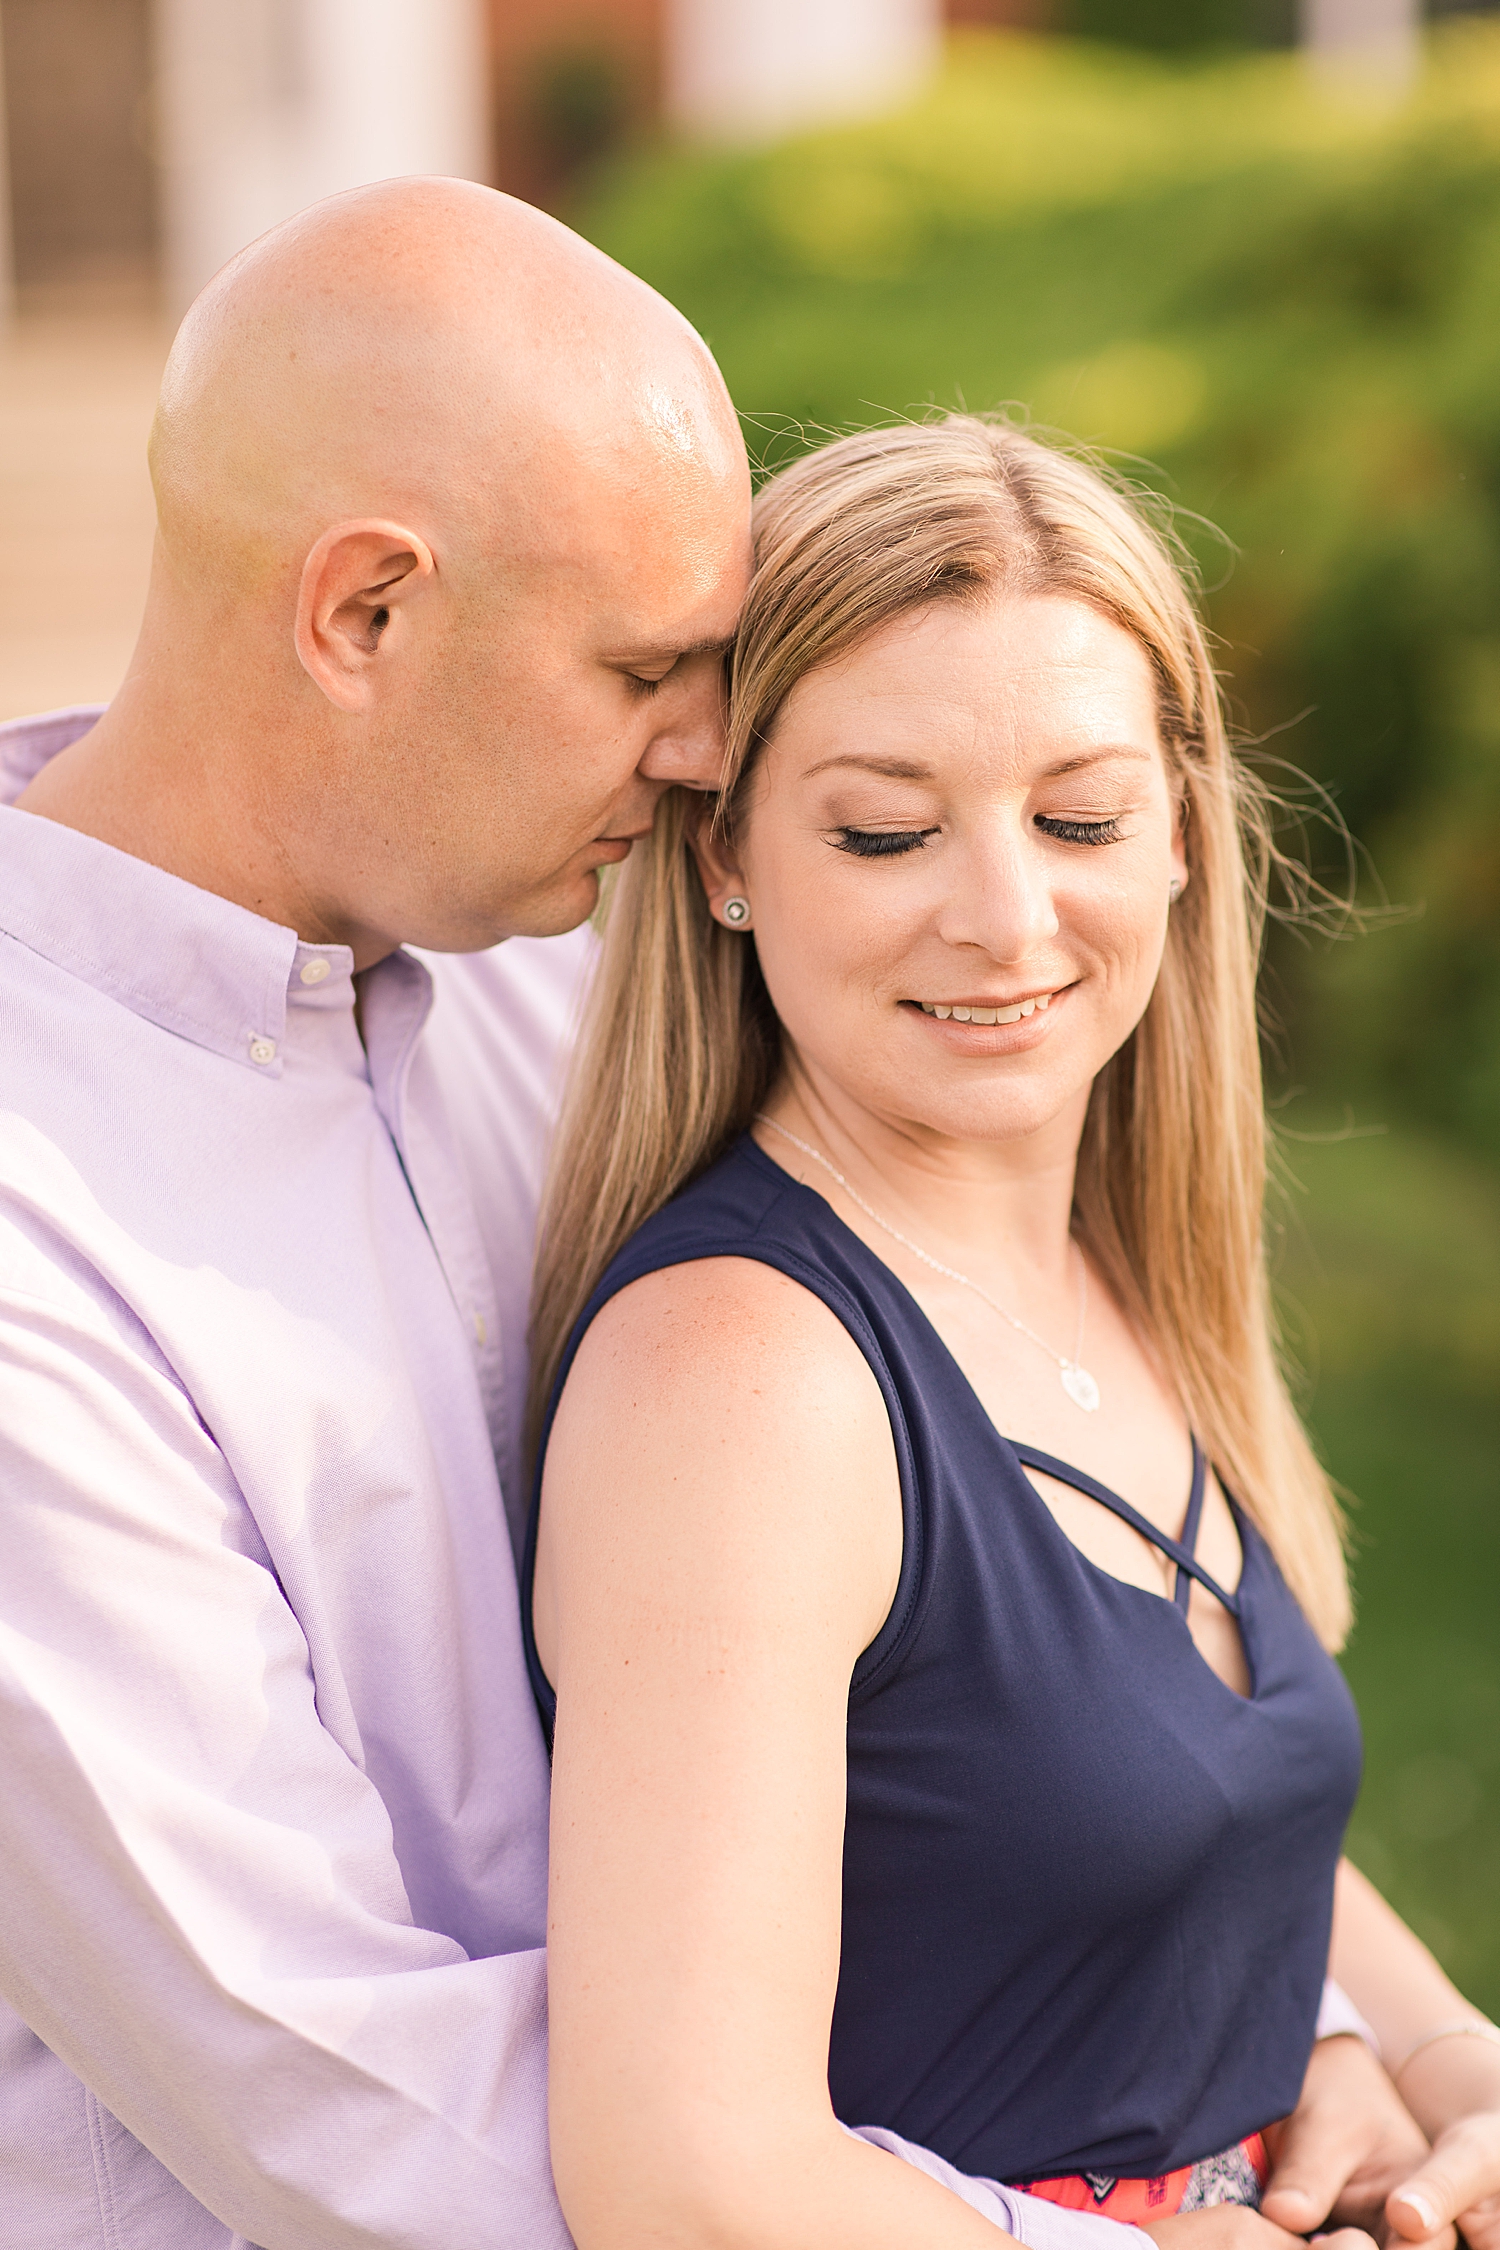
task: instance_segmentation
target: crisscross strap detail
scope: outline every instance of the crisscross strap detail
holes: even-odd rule
[[[1188,1556],[1195,1557],[1206,1485],[1206,1460],[1195,1436],[1192,1441],[1193,1464],[1190,1494],[1181,1537],[1181,1546]],[[1191,1578],[1179,1562],[1177,1568],[1174,1595],[1176,1605],[1186,1617],[1191,1591]]]
[[[1194,1554],[1206,1486],[1206,1460],[1195,1437],[1193,1444],[1193,1477],[1182,1541],[1171,1538],[1112,1490],[1075,1467],[1018,1441],[1006,1440],[1017,1460],[1091,1497],[1116,1514],[1175,1564],[1177,1573],[1174,1597],[1177,1607],[1185,1615],[1194,1578],[1237,1620],[1240,1614],[1239,1596],[1222,1588],[1197,1561]]]

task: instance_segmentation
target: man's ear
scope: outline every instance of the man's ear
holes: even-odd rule
[[[356,713],[366,708],[378,654],[404,608],[432,582],[435,566],[431,550],[417,534],[393,521],[370,519],[337,524],[323,533],[311,549],[303,566],[295,628],[295,647],[304,669],[329,700],[342,710]]]
[[[724,913],[725,902],[730,898],[746,899],[748,894],[732,841],[715,819],[719,801],[718,796],[705,793],[695,798],[687,817],[687,834],[714,919],[729,928],[748,926],[748,916],[732,923]]]

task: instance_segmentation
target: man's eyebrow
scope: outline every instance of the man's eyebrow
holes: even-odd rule
[[[672,663],[683,659],[706,655],[725,655],[732,645],[734,636],[711,636],[689,644],[672,641],[651,645],[638,645],[607,660],[612,664],[624,667],[656,663]]]

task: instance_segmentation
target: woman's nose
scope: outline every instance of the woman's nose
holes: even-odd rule
[[[976,840],[971,849],[964,853],[941,917],[941,935],[950,944],[980,947],[996,961],[1022,961],[1056,935],[1059,927],[1050,870],[1027,830],[1018,825]]]

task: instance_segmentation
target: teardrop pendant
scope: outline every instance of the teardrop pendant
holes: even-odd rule
[[[1097,1382],[1087,1369],[1076,1363],[1065,1362],[1061,1366],[1060,1378],[1064,1389],[1072,1401],[1084,1411],[1092,1413],[1099,1408],[1100,1394]]]

